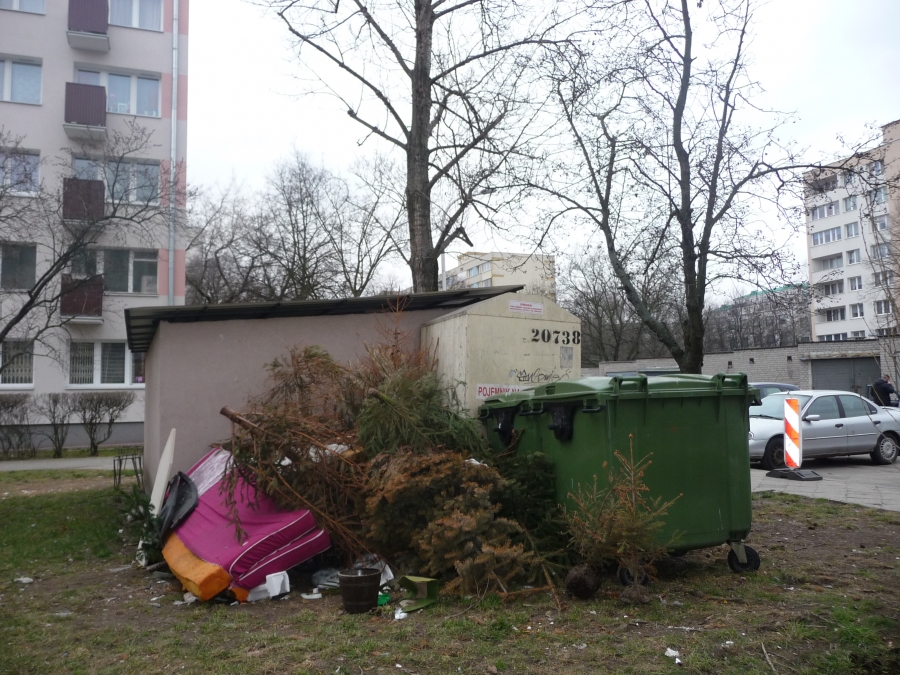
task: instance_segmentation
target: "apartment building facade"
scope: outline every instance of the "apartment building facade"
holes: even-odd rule
[[[484,288],[503,285],[524,285],[526,293],[544,295],[554,300],[556,299],[555,257],[549,255],[504,253],[498,252],[466,252],[458,255],[457,265],[443,271],[439,283],[439,290],[458,288]]]
[[[58,228],[24,230],[11,225],[0,232],[0,302],[6,303],[3,319],[52,268],[61,249],[58,232],[81,232],[102,225],[102,233],[62,269],[46,292],[58,294],[58,302],[44,311],[57,313],[54,330],[37,340],[29,333],[36,321],[21,322],[0,346],[0,358],[15,364],[0,371],[0,394],[128,390],[137,397],[124,416],[116,440],[142,442],[144,375],[142,354],[130,352],[126,343],[124,312],[125,308],[185,303],[185,251],[179,223],[185,205],[188,47],[188,0],[0,0],[0,124],[7,147],[0,147],[0,154],[8,161],[14,156],[19,188],[6,199],[44,199],[59,206]]]
[[[900,225],[900,197],[897,193],[897,180],[900,175],[900,120],[882,126],[882,143],[871,150],[833,165],[834,170],[807,174],[806,211],[807,215],[809,276],[812,293],[812,340],[824,342],[839,341],[897,335],[895,296],[898,257],[895,243]]]

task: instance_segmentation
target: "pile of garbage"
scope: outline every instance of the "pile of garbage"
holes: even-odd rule
[[[387,562],[398,574],[440,579],[445,592],[481,595],[488,592],[509,593],[511,584],[533,584],[537,579],[553,588],[548,562],[554,551],[540,550],[548,532],[554,549],[563,535],[554,511],[552,468],[548,462],[492,456],[477,421],[460,413],[454,387],[439,380],[431,354],[408,348],[403,336],[396,330],[385,343],[368,348],[366,357],[349,367],[336,363],[321,346],[297,346],[284,358],[269,364],[271,388],[240,412],[225,407],[222,412],[233,422],[231,441],[214,450],[189,473],[198,494],[188,496],[198,503],[189,517],[170,526],[163,553],[169,566],[191,593],[204,600],[228,588],[242,601],[279,566],[282,571],[331,547],[347,567],[367,557]],[[222,532],[231,532],[233,541],[224,541]]]

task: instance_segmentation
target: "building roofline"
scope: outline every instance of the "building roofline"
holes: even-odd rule
[[[465,288],[446,291],[388,296],[359,297],[327,300],[282,301],[278,302],[172,306],[133,308],[125,308],[126,335],[129,347],[133,352],[144,352],[148,351],[161,321],[176,323],[326,316],[391,312],[402,306],[402,311],[418,311],[444,308],[450,311],[501,295],[522,290],[524,285],[512,285],[487,288]]]

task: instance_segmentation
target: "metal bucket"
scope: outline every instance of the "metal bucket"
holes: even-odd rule
[[[364,613],[377,606],[381,575],[380,570],[368,568],[349,569],[339,572],[339,580],[344,609],[348,613]]]

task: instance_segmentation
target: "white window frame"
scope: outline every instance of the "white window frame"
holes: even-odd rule
[[[39,151],[34,151],[18,149],[14,152],[7,151],[0,148],[0,170],[2,170],[6,158],[10,158],[11,163],[16,161],[15,157],[35,157],[37,160],[34,171],[33,189],[29,190],[14,189],[10,189],[9,194],[16,196],[33,196],[37,194],[39,190],[41,177],[40,172],[40,155]],[[6,171],[0,175],[0,187],[12,187],[10,181],[10,171]],[[12,168],[7,165],[7,169]]]
[[[872,218],[872,226],[873,232],[884,231],[888,229],[888,215],[883,215]]]
[[[849,335],[853,338],[865,338],[866,336],[866,332],[865,330],[862,330],[858,331],[852,331]]]
[[[876,244],[871,246],[870,258],[877,260],[887,258],[890,254],[889,248],[888,244],[884,243]]]
[[[76,157],[75,161],[89,162],[93,170],[91,180],[101,180],[104,184],[105,202],[110,203],[114,202],[108,181],[107,165],[103,165],[91,157]],[[128,196],[135,197],[137,190],[135,166],[157,166],[158,181],[162,180],[162,175],[160,163],[155,161],[121,160],[118,164],[129,166],[129,185],[126,191]],[[161,189],[161,184],[157,183],[156,198],[148,202],[135,199],[124,199],[122,203],[155,205],[159,204]],[[84,178],[88,173],[80,171],[73,165],[73,175]]]
[[[121,114],[132,117],[141,117],[153,119],[162,119],[162,78],[160,73],[108,70],[88,64],[76,65],[75,74],[75,79],[77,83],[79,71],[99,74],[99,86],[103,86],[107,93],[107,102],[106,106],[108,114]],[[126,111],[110,110],[108,102],[109,91],[108,84],[110,75],[130,78],[129,111],[137,111],[137,79],[155,80],[158,84],[157,115],[149,115]]]
[[[860,234],[860,230],[858,221],[854,221],[854,222],[846,224],[844,228],[846,232],[846,238],[848,239],[858,237]]]
[[[882,186],[870,192],[870,198],[873,205],[880,205],[886,203],[888,200],[888,191],[886,186]]]
[[[857,200],[856,196],[850,196],[843,199],[844,213],[849,212],[857,210]]]
[[[75,390],[128,390],[145,388],[145,382],[137,383],[132,383],[133,377],[133,354],[124,340],[71,340],[69,344],[69,359],[66,366],[66,389]],[[71,347],[73,343],[93,345],[93,382],[88,384],[72,384],[70,371]],[[102,369],[102,347],[104,343],[125,345],[124,368],[124,383],[101,383]]]
[[[0,371],[0,390],[6,391],[11,390],[30,390],[34,389],[34,340],[27,340],[11,338],[7,338],[4,342],[30,342],[30,354],[31,366],[30,381],[23,383],[11,383],[2,381],[4,378],[3,371]],[[2,364],[3,354],[3,344],[0,342],[0,364]]]
[[[866,169],[868,173],[872,176],[879,176],[883,175],[884,171],[884,164],[883,160],[875,160],[866,165]]]
[[[128,249],[129,256],[127,290],[125,291],[108,291],[104,290],[104,295],[138,296],[145,297],[158,297],[159,281],[160,278],[158,269],[159,259],[159,254],[158,250],[143,249]],[[145,293],[131,290],[134,286],[134,265],[138,255],[152,255],[153,255],[157,262],[157,292],[153,293]],[[87,252],[88,256],[92,253],[96,255],[95,266],[97,275],[104,275],[104,251],[109,250],[125,250],[123,249],[91,249]],[[143,258],[142,261],[149,262],[149,258]]]
[[[876,316],[883,316],[892,314],[891,308],[891,304],[890,300],[884,299],[886,300],[876,300],[874,304],[875,308],[875,312]]]
[[[481,267],[477,265],[467,270],[467,278],[472,278],[479,275],[479,267]]]
[[[842,229],[839,225],[838,227],[830,228],[813,234],[812,237],[813,246],[818,246],[842,240]]]
[[[163,32],[163,25],[165,21],[165,4],[164,0],[160,0],[161,9],[160,10],[160,24],[158,28],[149,28],[138,25],[139,17],[139,10],[140,0],[132,0],[132,25],[116,24],[110,21],[110,25],[141,30],[145,30],[157,32]],[[112,15],[112,1],[109,4],[110,20]]]
[[[15,103],[23,105],[42,105],[43,85],[43,68],[42,59],[8,54],[0,54],[0,67],[3,71],[2,84],[0,88],[0,102],[4,102]],[[34,66],[38,66],[40,70],[39,96],[37,101],[16,101],[12,100],[12,72],[14,64],[20,64]]]
[[[835,322],[842,321],[846,320],[846,307],[837,307],[825,311],[825,318],[826,322]]]
[[[862,278],[861,276],[856,276],[848,278],[849,287],[850,291],[858,291],[863,289]]]
[[[9,11],[15,11],[39,15],[44,15],[46,12],[46,0],[41,0],[42,4],[41,10],[37,12],[31,10],[25,9],[21,9],[21,4],[20,0],[11,0],[11,7],[5,7],[7,8],[0,7],[0,9],[5,9]]]
[[[818,336],[818,341],[820,342],[847,341],[847,333],[837,333],[833,334],[822,335]]]
[[[825,284],[823,287],[823,295],[827,296],[834,295],[838,295],[844,293],[844,284],[843,280],[838,280]]]
[[[848,265],[860,263],[861,261],[861,253],[860,249],[856,249],[847,251],[847,263]]]
[[[864,303],[855,303],[850,305],[850,310],[851,318],[860,318],[864,317]]]

